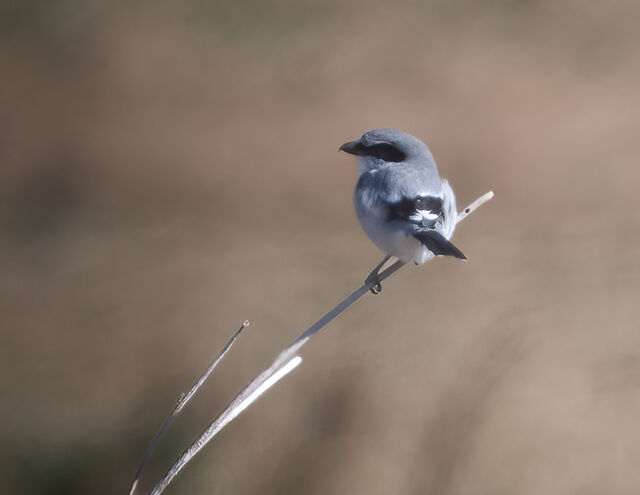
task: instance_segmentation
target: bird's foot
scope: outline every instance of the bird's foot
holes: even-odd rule
[[[375,295],[379,294],[382,290],[381,282],[378,278],[379,274],[377,270],[375,270],[369,274],[365,281],[365,285],[369,287],[370,292]]]
[[[365,286],[367,286],[372,294],[376,295],[380,293],[382,289],[381,283],[379,279],[380,271],[385,264],[389,259],[391,255],[386,255],[383,259],[371,272],[368,276],[365,281]]]

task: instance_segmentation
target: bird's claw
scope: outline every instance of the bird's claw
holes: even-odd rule
[[[373,295],[377,295],[382,291],[382,287],[380,282],[378,278],[378,273],[372,273],[365,281],[365,285],[369,286],[369,290]]]

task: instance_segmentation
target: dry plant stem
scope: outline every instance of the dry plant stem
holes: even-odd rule
[[[150,495],[160,495],[178,473],[216,434],[277,382],[296,367],[301,362],[301,358],[295,354],[310,338],[314,334],[320,330],[357,300],[369,291],[373,282],[365,284],[351,294],[303,333],[278,355],[271,365],[261,373],[240,392],[220,415],[191,445],[180,457],[161,480],[155,486]],[[460,212],[456,219],[456,224],[493,197],[494,192],[490,191],[476,200]],[[403,266],[403,262],[398,261],[379,274],[379,281],[385,280]]]
[[[136,472],[132,486],[129,494],[133,495],[136,489],[140,475],[154,448],[161,437],[178,414],[196,393],[213,371],[241,333],[249,326],[249,321],[245,320],[231,338],[221,350],[216,357],[189,392],[181,396],[173,409],[152,441],[145,454]]]
[[[167,473],[156,485],[150,495],[160,495],[178,473],[206,444],[212,438],[230,422],[248,407],[277,382],[301,363],[302,357],[295,356],[266,377],[256,387],[252,387],[251,391],[241,401],[236,398],[227,408],[201,435],[181,456],[173,465]],[[262,373],[258,378],[262,377],[266,372],[271,370],[271,368]],[[252,384],[256,382],[256,378]]]
[[[456,224],[462,221],[467,216],[488,201],[494,197],[494,191],[489,191],[480,197],[470,204],[460,212],[458,214],[456,220]]]
[[[374,283],[369,281],[351,294],[314,324],[294,341],[294,344],[299,342],[306,341],[312,335],[318,331],[345,310],[352,304],[370,290]],[[405,263],[398,261],[378,275],[378,280],[381,282],[390,276],[405,264]]]

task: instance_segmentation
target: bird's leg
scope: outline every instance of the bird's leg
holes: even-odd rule
[[[383,267],[386,262],[390,259],[391,255],[386,255],[383,259],[371,272],[367,277],[365,281],[365,285],[369,286],[370,292],[375,295],[380,293],[382,291],[382,287],[380,282],[378,278],[380,269]]]

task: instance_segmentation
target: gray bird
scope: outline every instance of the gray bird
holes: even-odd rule
[[[343,144],[339,150],[358,156],[360,175],[354,194],[355,209],[362,227],[371,240],[387,255],[368,277],[365,283],[370,284],[372,293],[377,294],[383,289],[378,278],[380,270],[392,255],[402,264],[410,262],[421,264],[436,256],[450,255],[460,259],[466,259],[462,252],[449,241],[455,229],[457,212],[454,193],[448,182],[440,178],[434,159],[428,147],[416,137],[395,129],[377,129],[366,132],[360,139]]]

